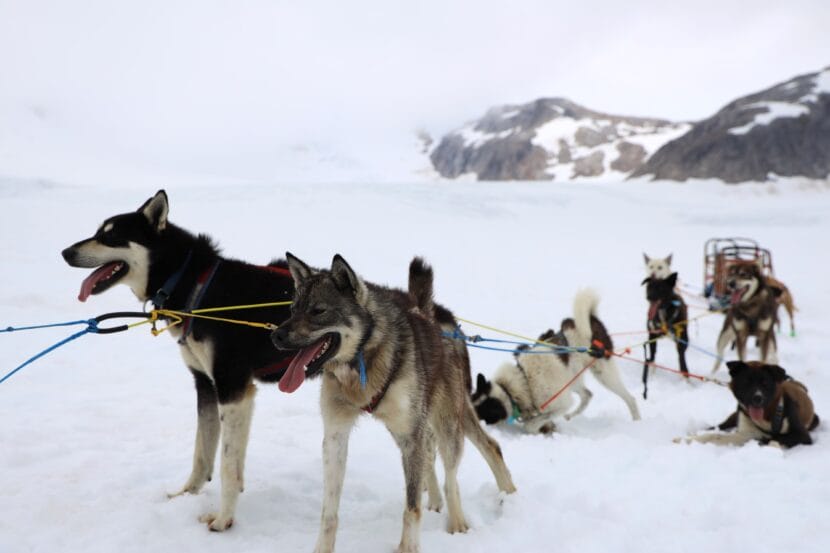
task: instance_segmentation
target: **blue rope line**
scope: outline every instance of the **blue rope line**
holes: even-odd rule
[[[549,354],[557,354],[562,353],[557,351],[531,351],[514,349],[500,348],[482,345],[474,343],[468,343],[468,346],[485,350],[511,353],[532,354],[540,354],[544,355]],[[591,348],[583,347],[575,347],[568,350],[567,353],[588,353]]]
[[[724,360],[724,358],[716,354],[702,348],[698,346],[692,344],[679,338],[675,338],[676,341],[682,343],[688,347],[698,351],[709,356],[719,360]]]
[[[0,380],[0,384],[4,383],[8,379],[23,368],[58,348],[88,333],[96,333],[98,330],[97,325],[97,321],[93,320],[79,321],[88,325],[88,327],[62,340],[40,352],[23,363],[5,375]],[[53,326],[65,326],[69,323],[62,323],[64,324],[52,325]],[[72,324],[78,324],[77,322]]]
[[[443,336],[454,339],[466,340],[469,346],[492,351],[497,351],[515,353],[520,351],[515,348],[510,349],[502,348],[497,348],[478,345],[479,342],[487,342],[518,345],[522,345],[530,347],[540,346],[549,349],[549,351],[523,351],[520,353],[535,354],[552,354],[575,353],[587,353],[591,348],[583,347],[568,347],[542,343],[533,343],[496,339],[485,338],[479,335],[467,336],[457,330],[454,332],[443,332]]]
[[[78,321],[73,321],[58,323],[40,325],[21,327],[14,327],[10,326],[4,329],[0,329],[0,333],[7,332],[23,331],[28,330],[48,328],[70,326],[81,324],[90,324],[94,321],[90,320],[76,320]]]

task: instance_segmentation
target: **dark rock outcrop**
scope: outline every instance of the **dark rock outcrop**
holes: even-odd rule
[[[709,118],[695,124],[689,132],[661,147],[642,165],[632,173],[632,177],[648,175],[656,179],[685,180],[691,178],[717,178],[731,183],[767,180],[771,174],[782,176],[800,176],[818,179],[827,178],[830,173],[830,67],[821,72],[803,75],[765,90],[733,101]]]

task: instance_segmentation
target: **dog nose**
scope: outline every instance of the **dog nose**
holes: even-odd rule
[[[288,328],[283,325],[273,331],[271,335],[271,340],[274,346],[278,349],[289,349],[285,347],[286,341],[288,337]]]
[[[61,254],[65,261],[70,262],[74,259],[75,255],[75,251],[73,247],[68,247],[61,252]]]
[[[762,393],[760,391],[756,391],[752,396],[751,398],[751,402],[752,406],[757,407],[763,406],[764,402],[764,398]]]

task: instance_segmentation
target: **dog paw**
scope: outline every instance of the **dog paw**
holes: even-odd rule
[[[191,486],[186,486],[176,492],[166,493],[168,499],[172,499],[183,495],[190,494],[194,494],[194,495],[199,493],[201,487]]]
[[[221,532],[230,528],[234,522],[232,517],[223,517],[216,513],[208,513],[200,517],[199,521],[208,525],[209,530],[216,532]]]
[[[765,445],[769,447],[773,447],[779,449],[784,449],[783,445],[779,442],[775,440],[770,440],[770,441],[761,445]]]
[[[185,484],[179,491],[167,494],[168,499],[172,499],[179,496],[187,494],[198,494],[206,482],[211,480],[210,476],[202,478],[191,476]]]
[[[692,441],[692,439],[687,437],[676,437],[672,439],[672,442],[676,444],[690,444]]]
[[[432,502],[434,501],[428,501],[427,505],[427,509],[430,511],[436,512],[440,512],[443,506],[443,502],[439,498],[439,500]]]
[[[553,434],[556,430],[556,427],[554,423],[547,423],[543,425],[538,429],[538,433],[545,435]]]
[[[469,530],[469,526],[465,520],[461,519],[462,520],[452,521],[449,522],[447,528],[448,533],[452,534],[461,533],[465,533]]]

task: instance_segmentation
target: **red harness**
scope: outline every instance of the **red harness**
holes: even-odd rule
[[[188,303],[192,303],[192,305],[187,306],[187,310],[198,309],[201,299],[218,267],[220,263],[218,262],[213,264],[200,274],[197,280],[197,286],[195,292]],[[266,377],[284,371],[295,357],[291,356],[271,365],[267,365],[254,370],[253,375],[258,378]],[[291,273],[287,268],[276,266],[267,265],[256,267],[279,275],[283,277],[291,278]],[[192,319],[187,317],[183,324],[182,338],[180,340],[180,344],[186,338],[192,329]]]

